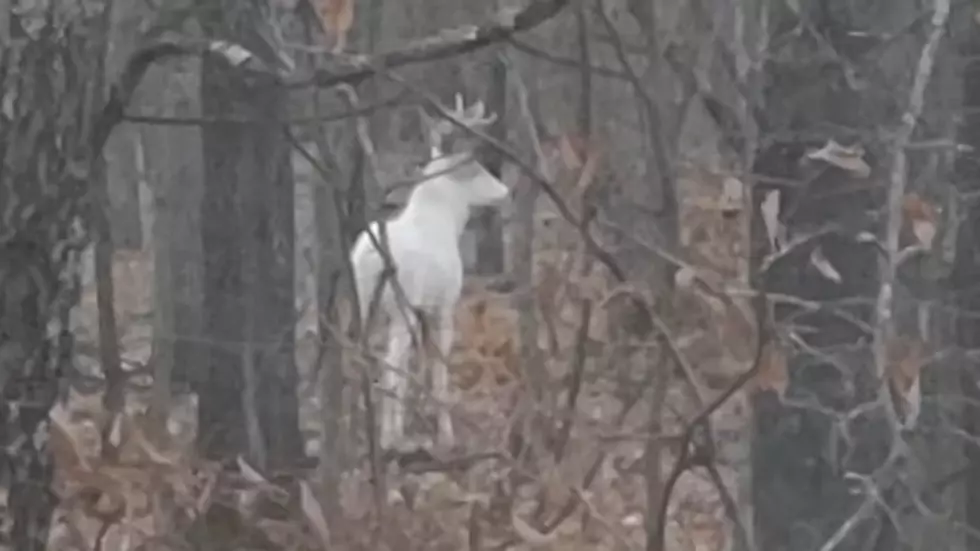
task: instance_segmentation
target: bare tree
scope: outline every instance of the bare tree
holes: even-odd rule
[[[257,74],[248,75],[206,59],[202,65],[202,102],[204,113],[220,118],[252,120],[247,124],[216,122],[205,125],[203,133],[206,182],[202,215],[205,268],[205,333],[210,345],[210,365],[207,384],[197,389],[201,397],[202,441],[212,453],[245,453],[262,468],[290,463],[303,454],[297,418],[297,377],[293,354],[295,320],[293,270],[294,212],[290,150],[278,121],[284,116],[285,92],[269,75]],[[204,27],[212,36],[228,36],[275,65],[279,49],[269,41],[267,6],[260,2],[226,4],[219,20],[207,21]]]
[[[100,35],[101,14],[71,13],[72,2],[50,6],[38,12],[17,13],[2,9],[9,33],[0,55],[0,80],[7,107],[0,112],[0,158],[4,167],[0,174],[0,299],[0,443],[0,479],[9,493],[4,543],[26,551],[41,551],[47,548],[48,529],[57,500],[51,489],[53,466],[48,450],[48,412],[58,396],[63,374],[70,372],[73,342],[68,315],[78,296],[80,255],[84,247],[90,209],[87,178],[102,145],[92,140],[94,119],[101,97],[101,45],[90,37]]]

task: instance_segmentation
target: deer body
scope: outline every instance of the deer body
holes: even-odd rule
[[[447,360],[454,337],[454,311],[462,290],[463,266],[459,244],[472,207],[490,205],[505,199],[509,193],[508,188],[466,153],[445,155],[436,144],[432,150],[434,157],[422,171],[423,180],[413,190],[404,209],[385,224],[387,245],[394,273],[381,291],[377,311],[389,320],[387,351],[381,379],[380,444],[382,448],[391,448],[404,434],[405,400],[407,393],[409,360],[420,331],[418,315],[423,315],[436,349],[434,356],[426,354],[419,359],[431,362],[433,394],[439,403],[438,436],[440,443],[451,446],[455,443],[452,425],[446,406],[450,400]],[[368,229],[375,238],[362,231],[355,242],[351,257],[362,322],[366,322],[372,298],[385,269],[385,257],[376,247],[375,242],[383,246],[379,222],[372,222]],[[400,289],[407,304],[405,309],[396,289]],[[480,116],[483,104],[478,104]]]

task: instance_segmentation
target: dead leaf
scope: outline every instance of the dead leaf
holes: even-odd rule
[[[828,260],[824,255],[820,246],[813,248],[810,257],[810,262],[824,277],[838,284],[842,282],[842,278],[840,274]]]
[[[266,479],[256,470],[247,463],[243,457],[239,455],[236,461],[243,478],[251,483],[264,485],[268,483]]]
[[[736,213],[742,211],[744,200],[744,185],[740,180],[732,176],[729,176],[724,179],[722,186],[722,193],[719,199],[719,204],[722,211],[729,213]]]
[[[233,66],[237,67],[245,63],[254,56],[250,51],[237,44],[221,40],[211,41],[209,46],[209,50],[223,56]]]
[[[890,384],[896,395],[895,398],[901,400],[902,423],[907,429],[914,425],[917,420],[921,407],[921,392],[920,383],[922,369],[925,363],[925,347],[922,341],[916,337],[903,336],[892,340],[888,345],[889,373]]]
[[[905,403],[906,407],[902,424],[907,429],[914,428],[921,410],[921,384],[920,386],[921,377],[916,377],[912,385],[904,395]]]
[[[306,481],[300,481],[301,503],[301,508],[305,518],[310,524],[317,536],[318,540],[325,551],[329,550],[330,542],[330,533],[323,509]]]
[[[760,207],[761,213],[765,226],[770,245],[772,251],[777,251],[781,249],[779,240],[780,232],[779,212],[780,208],[780,194],[779,190],[771,190],[765,196]]]
[[[595,181],[595,176],[599,163],[599,154],[593,150],[589,150],[584,165],[582,167],[574,188],[574,194],[576,202],[580,203],[580,211],[585,206],[581,204],[586,193]],[[585,213],[579,212],[580,217]]]
[[[559,140],[558,147],[562,161],[566,168],[573,170],[578,169],[582,166],[583,162],[580,153],[582,144],[578,144],[579,140],[564,133]]]
[[[934,205],[915,193],[909,193],[903,199],[902,209],[904,218],[910,223],[912,232],[921,245],[927,250],[931,248],[936,235],[939,216],[939,209]]]
[[[754,388],[761,391],[770,390],[775,391],[781,400],[784,396],[789,383],[788,368],[788,359],[779,344],[770,342],[766,346],[762,355],[760,368],[754,379]]]
[[[914,337],[905,336],[895,338],[888,345],[889,367],[889,375],[896,388],[904,394],[910,390],[913,385],[918,379],[925,361],[924,352],[924,346],[921,340]]]
[[[354,0],[319,0],[316,5],[318,15],[325,30],[329,33],[334,35],[335,39],[333,50],[335,52],[339,52],[343,51],[346,45],[347,35],[353,23]]]
[[[513,528],[517,535],[526,543],[532,547],[542,547],[552,544],[557,538],[557,530],[553,530],[546,534],[539,531],[534,528],[519,516],[516,511],[512,511],[511,518]]]
[[[858,144],[848,147],[842,146],[834,140],[830,138],[823,148],[817,150],[813,150],[807,153],[807,158],[815,160],[821,160],[852,173],[859,177],[864,178],[868,177],[871,171],[870,167],[863,159],[864,151],[863,147]]]
[[[119,448],[122,443],[123,438],[122,434],[123,430],[122,423],[123,422],[122,415],[118,414],[114,414],[111,421],[110,431],[108,437],[108,442],[116,448]]]
[[[697,276],[697,275],[692,267],[684,266],[675,272],[674,278],[676,287],[682,289],[690,289],[693,285]]]
[[[928,250],[932,249],[932,244],[937,233],[937,229],[934,223],[926,220],[917,220],[912,222],[912,229],[914,234],[924,248]]]

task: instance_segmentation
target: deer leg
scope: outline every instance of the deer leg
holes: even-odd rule
[[[454,434],[449,409],[452,402],[452,398],[449,386],[448,359],[453,345],[454,331],[453,310],[445,310],[440,313],[436,323],[436,336],[437,354],[432,363],[433,375],[433,393],[438,403],[438,442],[447,447],[454,447]]]
[[[412,347],[411,327],[399,313],[392,316],[389,341],[381,378],[382,397],[380,410],[381,426],[379,442],[382,449],[389,449],[404,437],[405,401],[408,387],[405,372]]]

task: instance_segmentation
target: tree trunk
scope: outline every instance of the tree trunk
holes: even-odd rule
[[[124,124],[115,129],[105,148],[106,174],[110,208],[109,212],[111,236],[115,249],[140,249],[143,242],[139,196],[139,172],[137,168],[137,155],[138,133],[136,128]],[[132,53],[138,33],[140,2],[121,1],[109,3],[112,13],[106,65],[106,74],[109,79],[115,79],[128,56]]]
[[[505,270],[505,257],[502,220],[498,209],[494,207],[486,207],[475,210],[474,220],[476,243],[476,261],[475,270],[478,274],[489,275],[502,274]],[[485,101],[488,112],[496,114],[496,119],[488,130],[488,135],[503,144],[507,137],[507,68],[502,60],[494,59],[490,62],[491,68],[489,82],[489,91]],[[498,178],[502,177],[503,157],[495,148],[488,148],[484,154],[483,164],[489,172]]]
[[[155,315],[153,352],[154,364],[154,409],[157,421],[164,420],[172,391],[187,392],[203,363],[199,353],[202,319],[202,265],[200,212],[203,181],[201,131],[198,127],[147,126],[141,132],[146,179],[153,198],[152,235],[154,258]],[[152,114],[163,116],[191,116],[200,112],[199,61],[187,61],[149,69],[143,89],[147,91],[145,103]]]
[[[63,375],[72,368],[73,341],[69,319],[70,310],[78,301],[80,256],[87,243],[86,236],[75,229],[88,212],[81,193],[89,183],[83,177],[94,155],[85,156],[90,116],[100,96],[102,48],[89,37],[100,33],[101,14],[35,18],[23,22],[22,13],[9,11],[3,5],[1,40],[14,39],[0,50],[0,87],[11,100],[0,114],[0,227],[0,468],[0,482],[8,493],[0,542],[19,551],[45,551],[50,525],[58,500],[51,487],[54,467],[48,448],[48,414],[58,395]],[[80,171],[71,161],[83,163]],[[29,25],[34,32],[28,34],[24,29]]]
[[[248,77],[221,61],[207,60],[202,64],[202,99],[205,116],[255,120],[249,123],[216,122],[206,125],[203,132],[206,182],[202,212],[202,227],[205,264],[205,330],[210,356],[208,379],[200,388],[202,433],[207,450],[213,455],[244,454],[261,468],[278,468],[302,457],[303,449],[298,424],[297,377],[294,355],[294,230],[293,187],[289,148],[277,123],[285,111],[285,92],[271,81]],[[226,18],[212,30],[215,36],[225,35],[261,56],[272,57],[259,29],[267,23],[267,6],[260,2],[230,4],[223,12]]]

